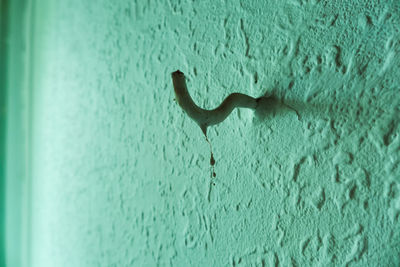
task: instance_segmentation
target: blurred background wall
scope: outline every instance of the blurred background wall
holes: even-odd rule
[[[92,1],[72,0],[68,1],[30,1],[25,16],[28,25],[26,86],[28,102],[27,130],[27,184],[25,219],[30,253],[24,254],[27,266],[377,266],[395,266],[400,264],[400,107],[400,31],[400,5],[398,1],[339,1],[309,0],[265,1]],[[228,93],[239,92],[254,96],[273,95],[299,112],[277,103],[265,115],[248,110],[236,110],[227,120],[209,130],[209,138],[213,146],[216,177],[210,178],[209,147],[200,130],[175,103],[170,73],[178,69],[187,74],[188,87],[196,103],[205,108],[215,108]]]
[[[5,39],[7,35],[7,8],[6,3],[0,2],[0,162],[2,163],[2,167],[0,169],[0,237],[0,265],[5,265],[5,204],[6,180],[5,178],[6,176],[4,163],[6,158],[6,150],[5,146],[6,142],[5,138],[6,134],[6,96],[7,98],[6,91],[7,93],[6,84],[6,60],[7,53],[6,49],[7,47]]]
[[[31,77],[33,70],[31,55],[33,54],[32,43],[33,22],[32,13],[29,7],[29,1],[21,0],[10,1],[4,0],[0,2],[1,21],[0,52],[0,78],[1,102],[0,131],[0,140],[4,157],[0,157],[0,179],[4,190],[0,193],[2,202],[1,211],[4,216],[4,227],[0,227],[4,235],[1,240],[5,246],[1,251],[6,256],[0,261],[0,266],[26,266],[29,262],[30,240],[30,215],[31,209],[30,162],[31,151],[30,147],[32,114],[30,109],[32,100],[31,95],[32,90]]]

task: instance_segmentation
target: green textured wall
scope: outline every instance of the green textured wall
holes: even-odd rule
[[[398,266],[400,262],[400,27],[400,5],[398,1],[320,1],[316,0],[258,1],[72,1],[59,1],[51,6],[36,4],[36,52],[34,90],[32,206],[32,266],[372,266]],[[297,109],[301,116],[282,105],[274,105],[264,117],[247,110],[236,111],[223,123],[210,129],[209,134],[216,160],[216,178],[210,179],[209,148],[199,128],[182,111],[174,101],[170,73],[178,68],[188,75],[188,88],[197,103],[206,108],[214,108],[228,94],[235,91],[257,96],[270,93]]]

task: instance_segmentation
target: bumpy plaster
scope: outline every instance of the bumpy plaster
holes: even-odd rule
[[[42,46],[36,45],[42,64],[36,65],[34,122],[32,222],[33,266],[385,266],[399,266],[400,241],[400,99],[399,88],[400,22],[400,1],[339,1],[315,0],[249,1],[109,1],[55,1]],[[215,158],[221,158],[215,168],[219,179],[208,179],[206,155],[208,148],[198,127],[174,104],[170,72],[179,68],[185,73],[193,101],[205,109],[216,107],[226,95],[236,92],[254,96],[264,95],[266,91],[299,111],[301,119],[288,108],[271,106],[263,120],[246,109],[236,109],[218,126],[209,128],[207,134],[213,141]]]

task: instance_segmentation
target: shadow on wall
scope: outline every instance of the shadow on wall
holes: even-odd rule
[[[346,77],[338,82],[332,83],[332,79],[326,75],[319,79],[318,84],[312,93],[308,93],[303,97],[291,97],[289,100],[290,91],[295,85],[291,84],[289,89],[274,89],[265,93],[263,97],[263,103],[258,108],[255,113],[256,117],[261,121],[265,120],[274,116],[281,112],[296,112],[298,120],[302,121],[305,115],[313,120],[326,119],[330,121],[332,130],[337,131],[340,125],[346,124],[350,130],[366,131],[376,128],[385,128],[386,132],[382,133],[383,143],[388,146],[396,131],[399,131],[399,124],[398,115],[400,111],[400,100],[396,95],[396,90],[391,89],[387,84],[396,83],[386,77],[376,74],[366,78],[360,78],[355,75]]]

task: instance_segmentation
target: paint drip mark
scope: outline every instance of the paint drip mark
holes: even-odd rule
[[[211,143],[206,135],[205,136],[206,140],[208,143],[210,147],[210,155],[211,153],[210,160],[211,172],[210,177],[212,178],[216,177],[215,168],[215,164],[216,162],[214,156],[213,157],[212,147]]]

